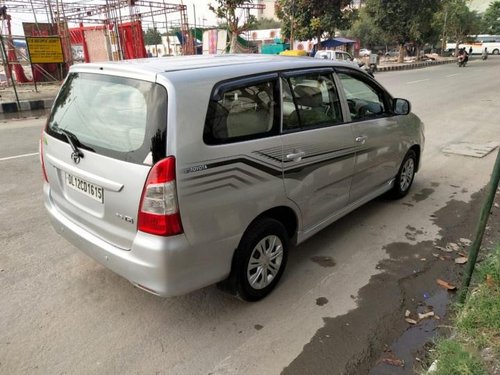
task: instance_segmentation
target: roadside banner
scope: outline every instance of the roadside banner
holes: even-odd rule
[[[62,49],[60,37],[54,36],[56,37],[26,37],[27,44],[31,62],[35,64],[48,63],[64,63],[64,57]]]

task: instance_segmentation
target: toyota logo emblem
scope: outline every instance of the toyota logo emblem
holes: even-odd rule
[[[71,155],[71,157],[73,161],[75,164],[79,164],[81,158],[79,154],[80,153],[74,152]]]

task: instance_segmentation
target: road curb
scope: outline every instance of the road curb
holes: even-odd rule
[[[38,99],[34,100],[25,100],[19,101],[19,107],[16,102],[7,102],[1,103],[0,108],[0,113],[14,113],[23,111],[34,110],[50,109],[55,99]]]
[[[377,72],[395,71],[400,70],[405,70],[418,69],[430,66],[437,65],[452,63],[456,62],[456,60],[452,59],[454,60],[431,61],[413,63],[391,66],[385,66],[377,67]]]

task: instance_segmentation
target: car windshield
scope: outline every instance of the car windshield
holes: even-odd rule
[[[67,142],[67,136],[64,132],[72,134],[78,146],[108,156],[140,164],[144,163],[148,164],[164,157],[166,141],[166,117],[167,95],[164,88],[154,83],[126,78],[86,73],[73,73],[68,78],[63,86],[57,99],[47,127],[47,133]]]

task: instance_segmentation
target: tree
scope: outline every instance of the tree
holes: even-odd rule
[[[359,39],[363,46],[367,47],[372,48],[377,45],[383,44],[386,45],[395,42],[390,35],[386,34],[383,29],[377,26],[374,21],[372,17],[367,12],[366,8],[362,8],[359,13],[358,18],[354,21],[350,30],[349,35]]]
[[[277,16],[282,22],[282,34],[290,36],[290,39],[301,39],[303,40],[315,38],[320,42],[323,35],[326,34],[332,37],[335,36],[335,30],[349,28],[350,16],[352,9],[348,7],[352,0],[278,0],[277,5]]]
[[[228,31],[230,35],[230,53],[236,53],[237,39],[240,34],[251,29],[256,24],[256,16],[250,15],[243,21],[236,14],[237,9],[243,4],[248,2],[248,0],[217,0],[216,5],[209,4],[209,9],[220,19],[227,23]]]
[[[445,45],[447,38],[450,38],[456,42],[455,52],[457,53],[460,42],[465,39],[467,35],[477,34],[480,29],[481,20],[477,12],[471,11],[468,6],[468,0],[443,0],[443,6],[441,12],[436,15],[437,22],[443,30],[443,45]]]
[[[262,18],[258,20],[257,21],[254,28],[252,28],[258,30],[271,29],[280,28],[281,26],[281,22],[274,20],[276,19],[268,18]]]
[[[444,0],[440,1],[434,0],[367,0],[366,7],[368,14],[373,18],[375,25],[384,30],[387,35],[391,35],[399,45],[399,56],[398,61],[403,62],[405,49],[404,48],[405,43],[414,42],[419,46],[428,41],[437,38],[438,31],[432,27],[434,25],[432,21],[435,13],[440,11],[443,1],[455,1],[453,0]]]
[[[483,16],[483,25],[482,32],[486,34],[500,34],[500,1],[497,0],[491,3],[485,12]]]
[[[144,34],[143,33],[144,39],[145,46],[146,45],[155,45],[162,44],[162,39],[161,35],[156,28],[148,28]]]
[[[411,19],[410,24],[410,38],[415,44],[417,48],[416,56],[419,57],[421,47],[426,43],[436,44],[439,41],[441,30],[433,21],[434,15],[441,10],[442,3],[435,0],[419,0],[420,9]]]

